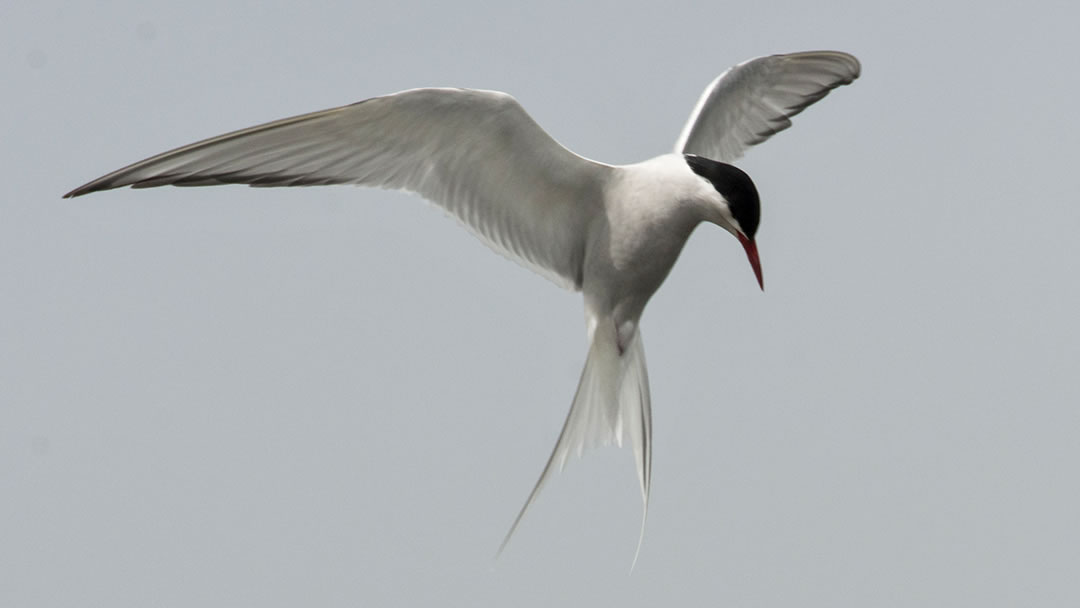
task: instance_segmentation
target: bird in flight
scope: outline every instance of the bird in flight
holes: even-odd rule
[[[647,302],[667,276],[693,229],[705,221],[729,231],[742,244],[759,285],[764,286],[755,237],[760,217],[759,195],[749,175],[731,164],[750,147],[791,126],[791,118],[835,88],[853,82],[861,71],[856,57],[837,51],[813,51],[754,58],[726,70],[705,89],[671,152],[630,166],[607,164],[577,156],[550,137],[509,94],[492,91],[432,88],[414,89],[248,128],[200,141],[124,167],[70,191],[65,198],[121,187],[192,186],[235,184],[268,187],[350,184],[413,191],[446,210],[489,247],[565,287],[583,293],[589,350],[567,419],[544,469],[500,547],[501,552],[551,474],[590,447],[631,444],[643,500],[642,537],[648,505],[651,469],[651,402],[639,321]]]

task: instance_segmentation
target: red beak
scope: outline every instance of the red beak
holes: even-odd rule
[[[755,241],[741,234],[737,234],[738,239],[743,246],[745,250],[757,280],[761,289],[764,290],[762,272],[758,253]]]

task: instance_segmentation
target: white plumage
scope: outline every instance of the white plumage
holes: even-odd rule
[[[119,169],[70,192],[66,198],[118,187],[195,186],[238,183],[261,187],[352,184],[413,191],[442,207],[493,249],[584,296],[590,348],[580,382],[560,437],[535,487],[504,540],[503,547],[551,474],[589,447],[631,443],[646,511],[649,497],[651,453],[651,405],[639,320],[649,298],[665,279],[692,230],[704,220],[718,225],[740,238],[761,281],[754,236],[758,215],[757,191],[744,173],[725,164],[738,158],[749,147],[790,126],[790,118],[838,86],[852,82],[860,73],[859,61],[844,52],[818,51],[752,59],[723,72],[704,92],[676,144],[675,152],[633,165],[613,166],[582,158],[555,142],[509,94],[461,89],[415,89],[249,128],[198,142]]]

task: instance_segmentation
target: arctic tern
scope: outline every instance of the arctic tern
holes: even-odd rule
[[[232,132],[166,152],[105,175],[66,194],[65,198],[121,187],[192,186],[240,184],[263,187],[351,184],[412,191],[440,206],[494,250],[583,295],[589,348],[583,371],[562,431],[541,475],[502,543],[500,553],[552,473],[589,447],[631,444],[643,500],[642,539],[648,506],[651,469],[651,403],[639,319],[648,300],[666,278],[694,227],[706,221],[728,231],[741,242],[759,285],[764,286],[755,237],[760,217],[759,194],[748,175],[730,164],[750,147],[789,127],[791,118],[838,86],[854,82],[862,69],[853,55],[831,51],[815,51],[753,58],[726,70],[706,88],[671,152],[630,166],[609,165],[577,156],[550,137],[509,94],[492,91],[426,88],[409,90]]]

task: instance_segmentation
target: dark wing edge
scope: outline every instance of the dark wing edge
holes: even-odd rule
[[[221,144],[228,144],[256,134],[292,127],[302,127],[315,121],[324,120],[368,100],[345,106],[303,114],[242,129],[205,139],[158,154],[116,170],[76,188],[63,195],[64,200],[96,192],[126,187],[139,188],[149,188],[167,185],[184,186],[198,186],[232,184],[248,184],[255,186],[323,185],[337,183],[347,183],[348,180],[311,179],[301,175],[267,178],[264,182],[252,181],[251,177],[240,172],[222,173],[210,177],[193,175],[182,171],[184,159]],[[158,174],[148,177],[139,177],[144,170],[167,165],[171,161],[180,162],[173,173]]]

